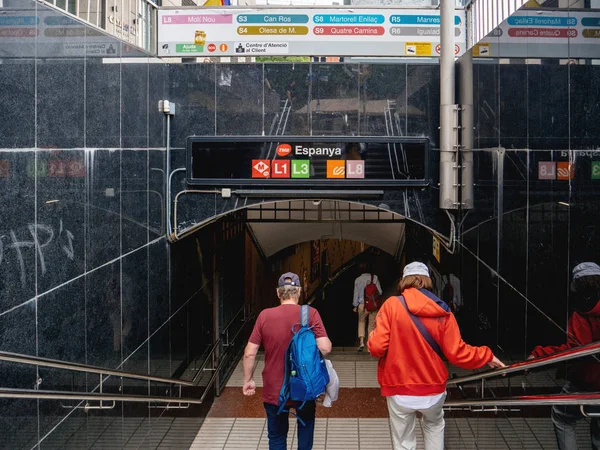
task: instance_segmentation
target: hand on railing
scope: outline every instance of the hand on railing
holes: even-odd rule
[[[494,356],[492,360],[488,364],[491,368],[495,368],[504,367],[507,366],[500,360],[495,356]]]

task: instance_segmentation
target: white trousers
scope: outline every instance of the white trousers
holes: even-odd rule
[[[417,450],[417,444],[415,430],[416,414],[417,410],[406,408],[398,405],[392,397],[387,397],[387,399],[394,450]],[[439,402],[429,408],[419,411],[423,414],[422,425],[424,437],[425,450],[444,450],[444,430],[445,426],[443,406],[446,396],[447,395],[443,395]]]

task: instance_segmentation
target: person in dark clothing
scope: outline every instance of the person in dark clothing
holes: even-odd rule
[[[534,348],[528,359],[546,356],[582,345],[589,344],[600,340],[600,266],[592,262],[585,262],[576,266],[573,270],[573,276],[571,287],[573,302],[575,309],[569,318],[567,331],[568,335],[567,343],[557,346],[538,346]],[[600,363],[597,356],[584,358],[578,359],[568,368],[566,376],[567,381],[563,388],[562,392],[568,394],[580,392],[600,392]],[[584,418],[580,408],[575,405],[557,405],[552,408],[552,418],[559,450],[577,450],[576,429],[577,422]],[[600,417],[591,417],[591,437],[593,450],[600,450]],[[590,409],[586,412],[598,413],[600,411]]]

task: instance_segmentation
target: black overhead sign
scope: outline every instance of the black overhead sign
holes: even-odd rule
[[[189,137],[187,143],[187,178],[189,184],[219,186],[237,186],[252,185],[286,187],[329,187],[422,186],[429,184],[428,164],[429,143],[427,139],[415,138],[349,137],[315,137],[284,136],[244,137]]]

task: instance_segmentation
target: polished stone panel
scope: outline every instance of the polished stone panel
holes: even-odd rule
[[[165,165],[166,151],[153,149],[148,152],[148,202],[148,240],[151,241],[166,234],[166,218],[165,212],[166,208],[165,201]]]
[[[176,115],[171,121],[172,127],[172,137],[171,146],[181,148],[185,147],[186,137],[193,135],[215,135],[216,111],[216,88],[217,66],[210,64],[199,64],[195,65],[172,65],[168,67],[169,81],[168,100],[175,102],[177,106]],[[153,133],[157,133],[157,127],[162,125],[166,119],[161,120],[155,119],[153,127]]]
[[[149,316],[149,330],[150,336],[168,321],[170,313],[169,290],[169,281],[167,268],[165,262],[168,256],[168,245],[165,239],[149,246],[148,253],[149,304],[148,308]]]
[[[49,293],[38,298],[38,355],[42,357],[71,362],[86,363],[86,301],[85,278],[81,277]],[[68,371],[59,371],[64,374]],[[40,368],[40,371],[48,369]]]
[[[164,148],[166,143],[165,117],[163,112],[158,112],[158,104],[159,100],[169,99],[174,102],[176,100],[170,99],[169,86],[169,66],[166,64],[149,64],[149,103],[148,116],[149,120],[148,125],[148,144],[150,148]]]
[[[123,349],[123,358],[125,359],[135,352],[139,352],[138,347],[148,339],[148,255],[146,247],[125,256],[122,260],[122,299],[121,338]],[[147,372],[147,360],[146,367],[142,372]]]
[[[121,95],[120,99],[121,113],[121,144],[123,148],[143,148],[148,147],[149,108],[155,109],[158,105],[151,105],[148,103],[149,95],[149,64],[123,64],[121,70]]]
[[[87,364],[115,368],[122,362],[122,331],[121,268],[121,260],[98,269],[86,276],[86,329],[87,337],[86,342],[87,346],[86,350]]]
[[[88,193],[88,214],[87,255],[86,268],[90,270],[118,257],[121,252],[121,188],[121,150],[92,150],[86,152],[89,170]]]
[[[0,203],[2,207],[0,214],[0,311],[5,311],[30,299],[35,295],[36,289],[35,283],[36,275],[36,252],[34,239],[35,231],[35,173],[36,169],[35,152],[31,151],[0,152]],[[43,171],[41,164],[37,171]]]
[[[39,168],[37,180],[37,219],[38,265],[38,292],[42,293],[83,273],[85,268],[86,204],[86,165],[84,150],[73,150],[71,151],[38,151],[37,163]]]
[[[86,123],[86,146],[92,148],[118,148],[121,143],[121,132],[120,113],[121,109],[120,98],[121,64],[102,64],[101,59],[89,58],[85,60],[86,68],[86,81],[85,85],[86,95],[85,115]]]
[[[29,148],[35,146],[35,61],[31,59],[19,59],[0,66],[0,104],[4,105],[0,113],[0,148]]]
[[[221,64],[216,66],[216,135],[261,135],[264,128],[263,119],[263,84],[262,71],[260,65],[252,64]]]
[[[38,64],[37,69],[37,145],[42,148],[83,148],[85,140],[85,59],[50,60],[44,64]]]
[[[122,243],[122,253],[127,253],[135,250],[148,242],[148,163],[149,151],[141,150],[122,150],[121,155],[121,221]]]

